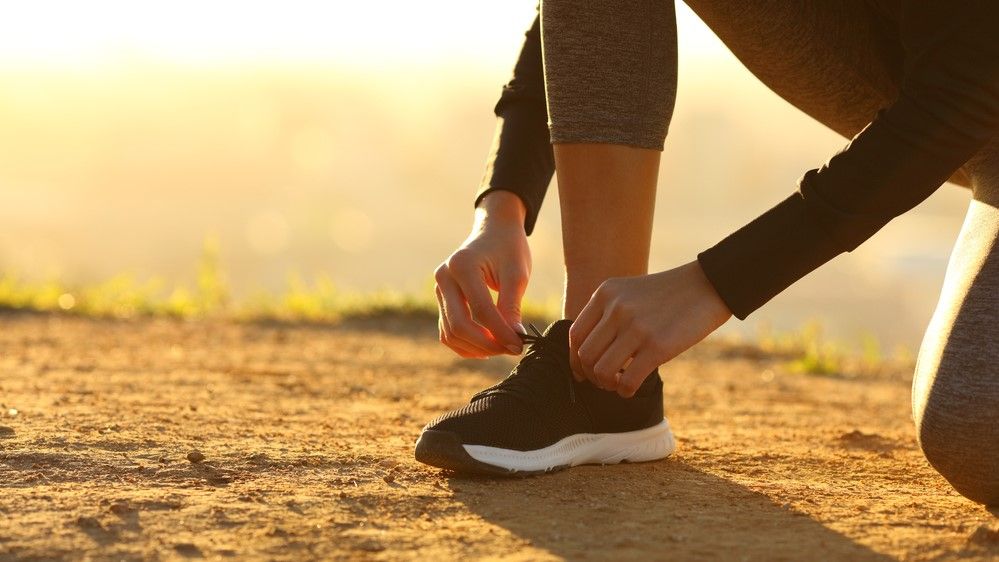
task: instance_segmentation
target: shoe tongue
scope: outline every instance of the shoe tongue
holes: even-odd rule
[[[569,329],[573,321],[570,319],[561,319],[552,323],[544,330],[543,335],[548,339],[558,342],[564,342],[566,348],[568,348],[569,334]]]

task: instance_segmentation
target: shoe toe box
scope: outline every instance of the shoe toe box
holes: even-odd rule
[[[455,410],[445,413],[426,425],[423,430],[443,431],[453,433],[463,445],[480,445],[517,450],[532,450],[546,446],[559,439],[561,424],[540,412],[524,407],[516,401],[507,399],[502,396],[486,396]]]

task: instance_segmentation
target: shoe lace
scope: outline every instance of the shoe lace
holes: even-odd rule
[[[543,375],[553,369],[557,372],[567,373],[567,383],[570,403],[576,403],[576,396],[572,374],[567,358],[563,358],[565,351],[556,349],[556,343],[551,339],[545,337],[534,325],[529,323],[530,328],[533,334],[529,333],[518,334],[528,347],[527,352],[508,377],[487,392],[501,391],[537,402],[537,375]],[[538,373],[535,377],[528,376],[533,373]]]

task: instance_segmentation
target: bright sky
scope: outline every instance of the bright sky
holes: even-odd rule
[[[0,63],[7,65],[29,65],[84,66],[116,61],[124,57],[148,57],[191,64],[262,61],[328,61],[353,65],[412,64],[447,61],[510,65],[523,33],[534,17],[535,0],[456,0],[368,2],[361,0],[88,0],[33,0],[5,3],[0,24]],[[677,6],[681,38],[681,56],[716,56],[725,49],[681,2]]]

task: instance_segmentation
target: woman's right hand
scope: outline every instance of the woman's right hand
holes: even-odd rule
[[[521,302],[531,273],[531,258],[524,226],[526,210],[518,195],[505,191],[496,191],[485,196],[476,209],[472,231],[459,247],[435,270],[436,292],[440,313],[439,321],[440,341],[464,358],[483,358],[502,353],[521,354],[522,342],[515,329],[524,332],[521,322]],[[493,302],[490,288],[498,292],[497,303]]]

